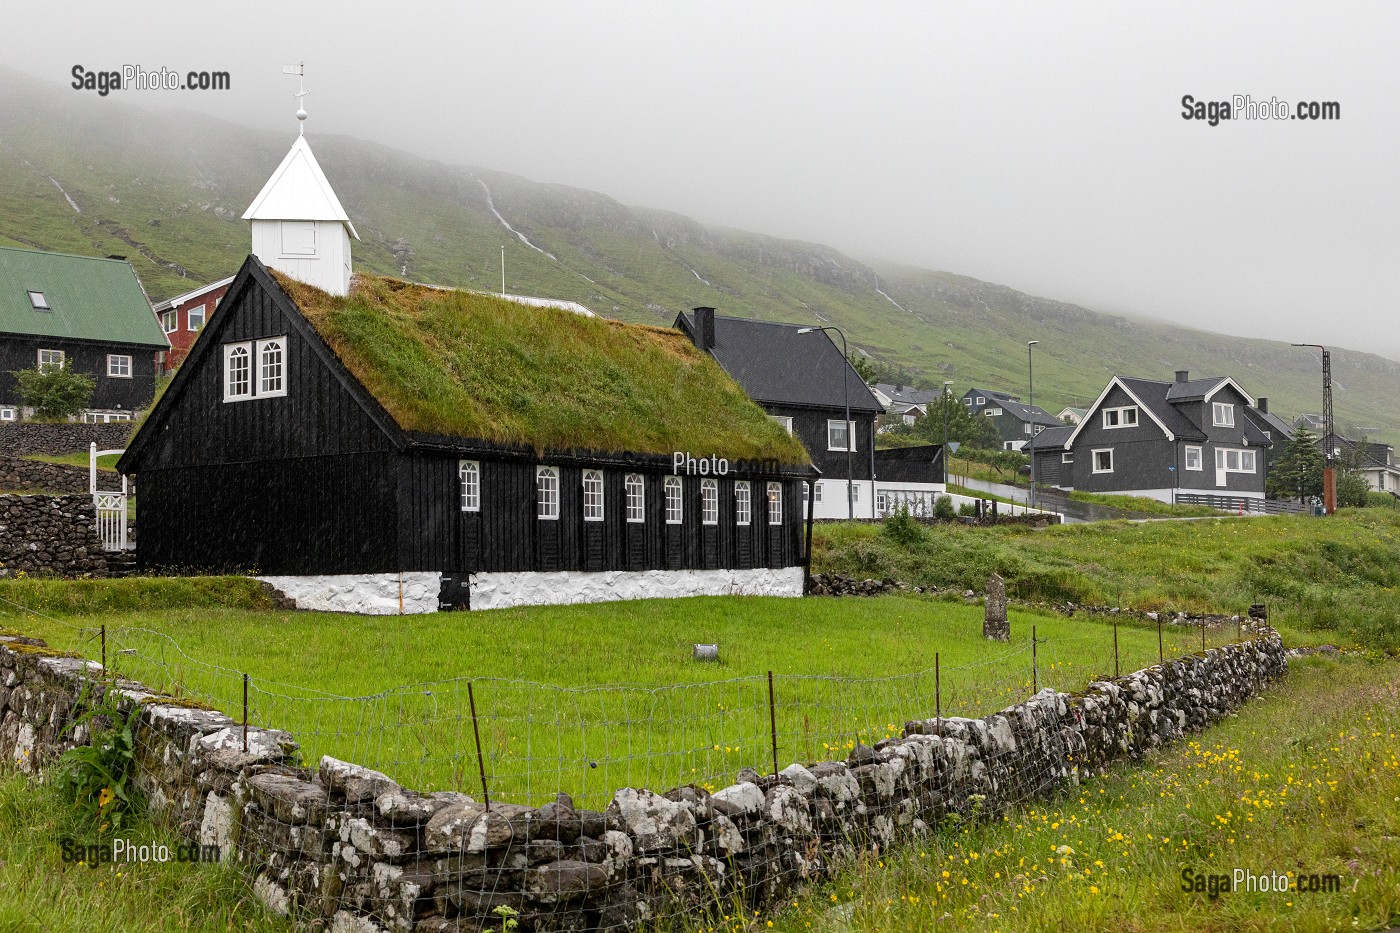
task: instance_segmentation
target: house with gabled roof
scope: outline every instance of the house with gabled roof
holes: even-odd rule
[[[159,355],[160,371],[167,376],[178,367],[218,306],[234,278],[229,276],[172,297],[156,304],[153,311],[170,345],[170,350]]]
[[[157,355],[170,347],[153,317],[150,303],[130,263],[118,257],[100,258],[13,248],[0,248],[0,422],[18,421],[23,413],[13,372],[24,369],[65,368],[91,376],[95,383],[93,396],[80,417],[87,422],[125,421],[151,402],[154,393]]]
[[[1063,423],[1038,406],[1025,404],[1011,393],[974,387],[968,390],[962,397],[963,402],[973,414],[988,418],[995,426],[1002,440],[1002,447],[1006,450],[1023,450],[1032,437],[1048,429],[1059,427]]]
[[[254,251],[117,466],[140,480],[136,559],[142,567],[255,573],[303,608],[390,613],[710,594],[802,595],[807,543],[802,488],[816,477],[805,448],[756,406],[714,360],[674,330],[634,325],[472,293],[359,274],[335,294],[348,263],[349,220],[327,219],[312,241],[280,226],[294,217],[254,218]],[[347,239],[324,254],[288,253],[284,245],[334,243],[342,232]],[[315,161],[302,138],[292,151]]]
[[[870,386],[872,393],[887,413],[905,425],[912,426],[921,418],[927,415],[928,407],[939,396],[939,390],[921,390],[900,384],[877,383]]]
[[[1035,441],[1037,482],[1066,489],[1143,496],[1171,503],[1179,493],[1228,495],[1237,498],[1265,498],[1266,454],[1274,442],[1259,425],[1261,415],[1255,399],[1230,377],[1191,379],[1187,371],[1178,371],[1170,382],[1114,375],[1078,425],[1046,429]]]

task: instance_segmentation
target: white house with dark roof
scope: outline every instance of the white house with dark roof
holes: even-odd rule
[[[1266,454],[1275,443],[1259,422],[1267,423],[1254,398],[1229,376],[1191,380],[1187,371],[1179,371],[1171,382],[1114,375],[1078,425],[1046,429],[1036,438],[1035,451],[1038,481],[1064,489],[1143,496],[1171,503],[1179,493],[1222,495],[1238,498],[1265,498]]]

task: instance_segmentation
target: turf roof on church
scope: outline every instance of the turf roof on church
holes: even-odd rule
[[[677,331],[525,305],[478,293],[433,288],[367,274],[356,274],[349,296],[333,296],[274,272],[278,282],[341,361],[406,431],[526,446],[539,451],[583,450],[671,455],[675,451],[734,460],[771,458],[785,465],[807,465],[811,460],[802,444],[764,414],[714,360]]]

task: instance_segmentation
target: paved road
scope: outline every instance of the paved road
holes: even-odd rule
[[[1037,494],[1037,507],[1059,512],[1066,524],[1122,519],[1151,519],[1163,517],[1089,503],[1078,502],[1040,490]],[[951,481],[970,489],[993,494],[1022,503],[1027,501],[1029,492],[1026,488],[962,477],[949,477]]]

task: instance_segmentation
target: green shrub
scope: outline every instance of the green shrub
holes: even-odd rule
[[[920,525],[910,514],[907,505],[901,505],[897,510],[890,513],[882,523],[882,534],[891,541],[903,547],[911,547],[924,539],[923,529]]]
[[[123,711],[118,705],[119,694],[114,690],[106,690],[100,702],[92,703],[89,691],[94,685],[89,681],[77,704],[88,708],[64,730],[70,735],[83,726],[88,730],[88,744],[79,745],[62,754],[56,767],[54,786],[59,794],[76,805],[91,821],[93,828],[98,834],[121,831],[125,819],[139,810],[134,782],[135,756],[131,719],[135,711]]]
[[[1337,503],[1339,507],[1364,507],[1368,505],[1368,496],[1371,491],[1363,475],[1347,470],[1339,470],[1336,477],[1336,487]]]
[[[1366,505],[1369,507],[1392,508],[1400,507],[1400,499],[1388,492],[1373,491],[1368,492],[1366,499]]]
[[[76,372],[65,366],[42,371],[37,368],[14,371],[19,395],[23,405],[33,409],[36,418],[42,420],[62,420],[77,414],[90,403],[95,387],[95,380],[92,376]]]
[[[935,517],[941,520],[953,520],[957,517],[951,497],[945,495],[937,498],[935,502],[934,513]]]
[[[976,505],[972,502],[962,502],[958,508],[958,514],[961,516],[965,516],[972,517],[976,516]]]

